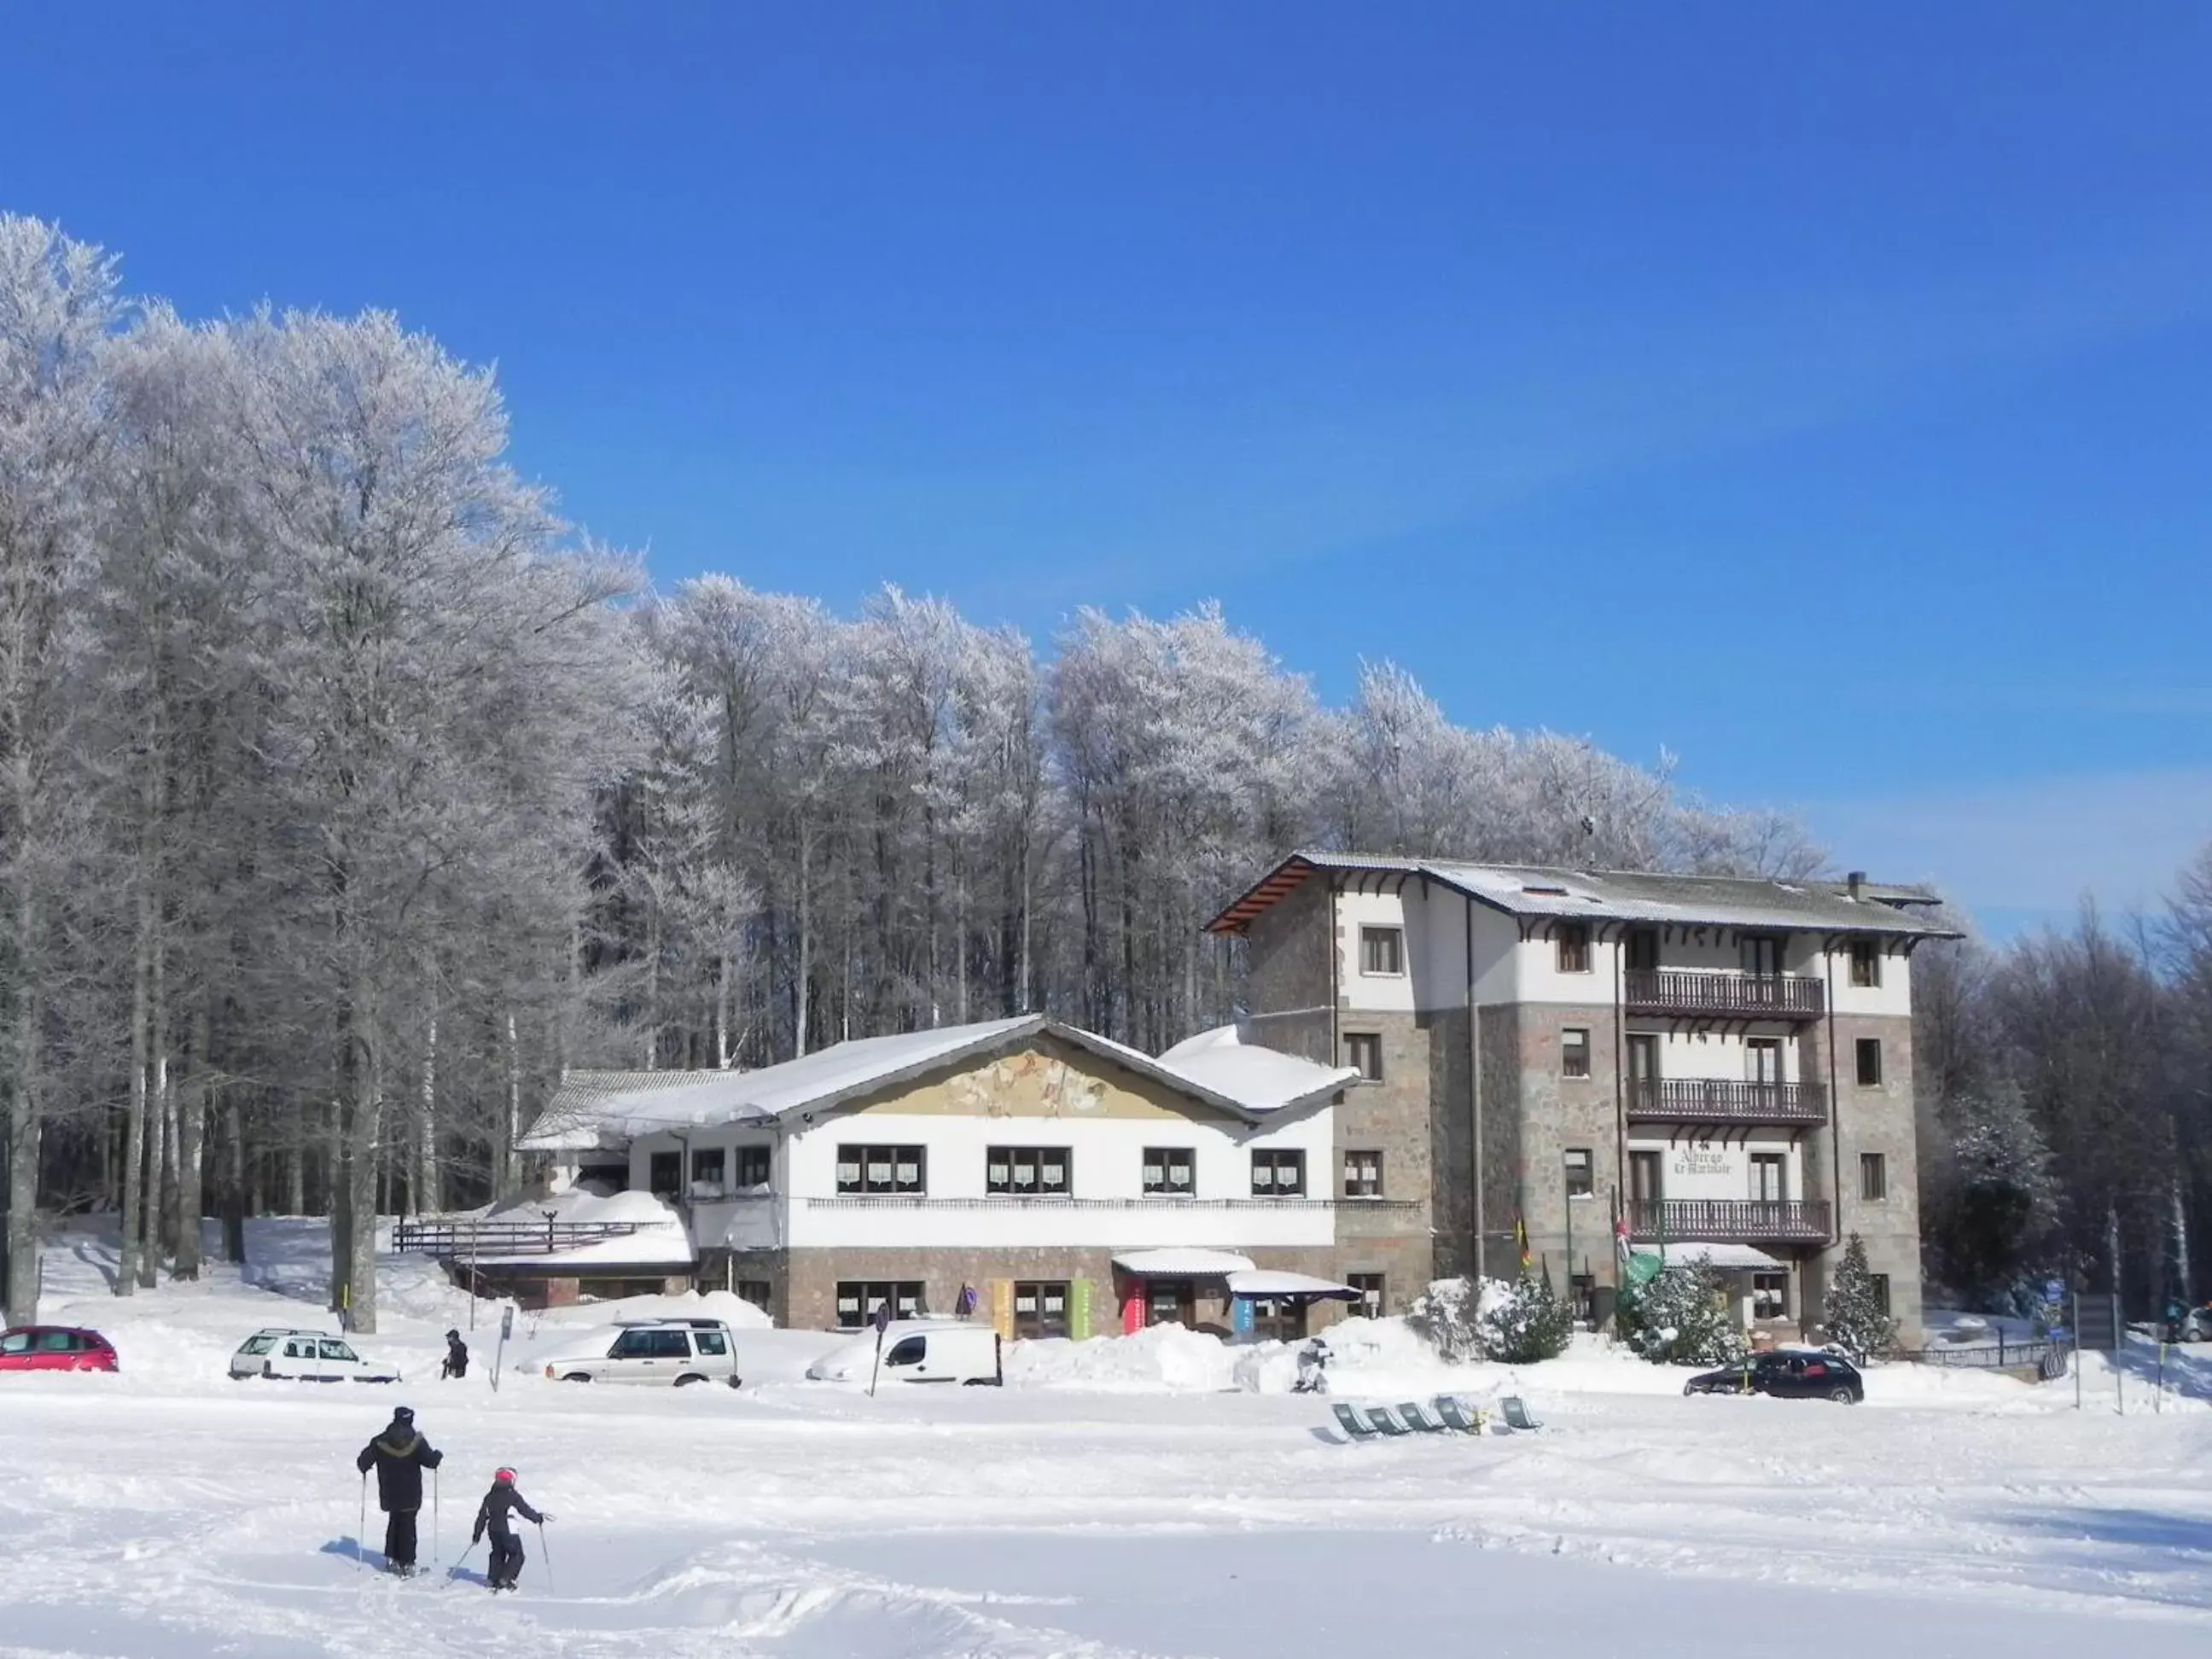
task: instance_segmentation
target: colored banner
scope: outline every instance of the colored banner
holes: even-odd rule
[[[992,1325],[1002,1340],[1012,1340],[1013,1336],[1013,1281],[1007,1279],[993,1279],[989,1283]]]
[[[1072,1339],[1082,1341],[1091,1335],[1091,1284],[1088,1280],[1078,1279],[1070,1282],[1068,1292],[1069,1300],[1066,1313],[1068,1334]]]
[[[1142,1279],[1131,1279],[1121,1307],[1122,1331],[1126,1334],[1137,1334],[1146,1328],[1146,1315],[1145,1283]]]
[[[1231,1303],[1231,1328],[1234,1333],[1240,1336],[1250,1336],[1254,1328],[1254,1303],[1249,1297],[1234,1297]]]

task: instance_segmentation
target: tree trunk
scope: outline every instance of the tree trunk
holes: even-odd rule
[[[155,982],[156,998],[152,1029],[154,1055],[144,1113],[145,1151],[143,1173],[144,1190],[141,1211],[143,1230],[141,1251],[138,1259],[138,1282],[143,1288],[152,1288],[158,1283],[158,1271],[163,1253],[164,1168],[167,1160],[166,1120],[168,1109],[167,1071],[160,1004],[161,976],[158,969],[160,952],[157,947]]]
[[[437,1155],[436,1080],[439,1019],[434,1003],[427,1027],[414,1152],[415,1165],[410,1188],[416,1210],[422,1213],[435,1212],[442,1200]]]
[[[285,1213],[295,1218],[307,1214],[305,1151],[296,1132],[286,1146],[283,1152],[285,1193]]]
[[[502,1197],[512,1196],[520,1187],[517,1146],[521,1133],[521,1064],[517,1020],[511,1010],[506,1017],[506,1036],[507,1054],[507,1093],[498,1167],[498,1194]]]
[[[224,1178],[222,1185],[223,1256],[227,1261],[242,1265],[246,1259],[244,1222],[249,1204],[243,1128],[234,1085],[222,1088],[221,1113],[224,1143]],[[258,1160],[255,1180],[258,1188],[259,1179]]]
[[[15,1000],[12,1048],[18,1067],[8,1099],[7,1133],[8,1177],[4,1285],[0,1285],[0,1298],[8,1326],[36,1322],[39,1267],[36,1216],[42,1121],[40,1079],[40,1002],[34,975],[25,970]],[[38,920],[35,901],[27,890],[17,893],[15,960],[27,967],[33,960]]]
[[[794,989],[794,1057],[803,1057],[807,1052],[811,961],[811,833],[802,819],[798,836],[799,876],[797,885],[797,974]]]
[[[328,1302],[331,1312],[346,1315],[350,1291],[353,1234],[350,1212],[351,1162],[349,1149],[349,1112],[343,1095],[331,1101],[326,1134],[325,1197],[331,1255]],[[341,1078],[341,1089],[350,1088],[350,1077]],[[354,1061],[349,1057],[346,1069],[349,1073]]]
[[[150,881],[142,879],[137,900],[130,1039],[130,1072],[124,1139],[119,1243],[115,1293],[125,1297],[134,1294],[139,1282],[147,1112],[147,1086],[150,1057],[151,960],[154,950],[153,901]]]
[[[198,1280],[202,1267],[203,1164],[212,1073],[210,1053],[212,1027],[207,994],[197,1000],[191,1039],[191,1067],[179,1109],[177,1164],[177,1243],[172,1277],[178,1279]]]
[[[346,1292],[347,1329],[372,1335],[377,1329],[375,1232],[382,1103],[377,1009],[374,989],[357,980],[350,999],[352,1013],[350,1087],[346,1097],[348,1177],[345,1182],[348,1237]]]

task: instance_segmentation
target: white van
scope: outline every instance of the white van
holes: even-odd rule
[[[890,1322],[882,1336],[881,1382],[940,1382],[996,1386],[1003,1382],[1000,1338],[991,1326],[957,1321],[917,1319]],[[805,1374],[811,1380],[867,1382],[874,1369],[878,1347],[877,1334],[871,1328],[858,1333],[810,1365]]]

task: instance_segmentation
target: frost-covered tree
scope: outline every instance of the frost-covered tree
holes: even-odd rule
[[[1955,1097],[1942,1104],[1940,1158],[1923,1169],[1924,1247],[1934,1277],[1977,1305],[2000,1301],[2025,1273],[2039,1265],[2057,1218],[2057,1189],[2043,1135],[2016,1085],[2002,1079],[1984,1092]]]
[[[1575,1329],[1572,1310],[1555,1296],[1548,1282],[1525,1271],[1512,1285],[1499,1287],[1502,1293],[1486,1299],[1480,1322],[1488,1357],[1509,1364],[1529,1364],[1553,1358],[1565,1352]]]
[[[1692,1264],[1666,1267],[1642,1285],[1623,1292],[1620,1322],[1632,1346],[1640,1356],[1655,1363],[1696,1365],[1722,1365],[1742,1358],[1748,1351],[1748,1341],[1717,1271],[1703,1261]]]
[[[1884,1352],[1894,1343],[1898,1322],[1882,1310],[1871,1273],[1863,1238],[1855,1233],[1849,1237],[1844,1255],[1830,1282],[1824,1306],[1824,1323],[1830,1339],[1862,1362],[1869,1354]]]

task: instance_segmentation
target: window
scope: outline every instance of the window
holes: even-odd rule
[[[1346,1198],[1379,1198],[1383,1196],[1382,1154],[1380,1151],[1348,1151],[1344,1153],[1343,1192]]]
[[[1252,1193],[1257,1197],[1281,1197],[1302,1195],[1304,1190],[1304,1152],[1301,1150],[1255,1150],[1252,1154],[1251,1176]]]
[[[987,1150],[987,1192],[995,1194],[1067,1196],[1071,1189],[1071,1150],[1064,1147],[992,1147]]]
[[[1595,1297],[1596,1281],[1594,1274],[1578,1273],[1569,1275],[1569,1308],[1574,1320],[1585,1326],[1594,1326],[1595,1317]]]
[[[726,1356],[727,1352],[727,1341],[724,1333],[718,1330],[698,1329],[693,1333],[698,1353],[703,1356]]]
[[[1586,1148],[1569,1148],[1563,1152],[1566,1194],[1571,1199],[1592,1197],[1594,1191],[1594,1177],[1592,1152]]]
[[[20,1332],[9,1333],[4,1338],[0,1338],[0,1353],[13,1354],[22,1354],[30,1352],[32,1335],[29,1332]],[[252,1350],[254,1352],[265,1352],[265,1348]]]
[[[925,1149],[918,1146],[840,1146],[837,1154],[836,1189],[839,1194],[920,1194],[925,1191]]]
[[[1359,1311],[1362,1316],[1371,1318],[1382,1317],[1386,1310],[1386,1279],[1384,1274],[1378,1273],[1356,1273],[1346,1275],[1346,1285],[1360,1293]]]
[[[927,1355],[927,1338],[921,1335],[911,1335],[901,1339],[884,1353],[884,1363],[887,1367],[898,1367],[921,1364]]]
[[[1346,1065],[1358,1072],[1363,1080],[1370,1082],[1381,1082],[1383,1077],[1381,1036],[1376,1033],[1346,1033],[1344,1037]]]
[[[1886,1155],[1880,1153],[1863,1153],[1860,1158],[1861,1179],[1860,1185],[1862,1200],[1869,1202],[1884,1200],[1887,1196]]]
[[[858,1328],[867,1325],[878,1306],[888,1304],[894,1319],[920,1318],[926,1311],[924,1285],[921,1281],[840,1281],[836,1287],[836,1322],[842,1328]]]
[[[1562,1076],[1571,1079],[1586,1079],[1590,1076],[1591,1055],[1590,1034],[1587,1028],[1567,1027],[1561,1030]]]
[[[1146,1148],[1143,1154],[1142,1190],[1148,1195],[1190,1196],[1194,1193],[1194,1150],[1188,1148]]]
[[[1892,1312],[1890,1275],[1884,1273],[1873,1273],[1869,1278],[1874,1300],[1881,1314],[1887,1316]]]
[[[1778,1320],[1789,1317],[1789,1277],[1786,1273],[1755,1273],[1753,1278],[1753,1316],[1758,1320]]]
[[[1755,1037],[1747,1039],[1745,1047],[1746,1078],[1748,1082],[1762,1085],[1773,1085],[1781,1082],[1782,1046],[1780,1038]]]
[[[262,1333],[250,1339],[240,1349],[240,1353],[250,1356],[266,1355],[275,1345],[276,1338],[272,1334]],[[20,1341],[11,1338],[10,1344],[0,1347],[0,1351],[16,1352],[27,1344],[27,1337],[22,1337]]]
[[[1257,1340],[1290,1343],[1303,1342],[1308,1333],[1308,1304],[1298,1298],[1259,1297],[1251,1299],[1251,1334]]]
[[[1579,974],[1591,971],[1589,929],[1585,923],[1566,923],[1559,926],[1555,932],[1556,963],[1558,972]]]
[[[771,1310],[772,1288],[770,1281],[759,1279],[738,1279],[735,1285],[735,1292],[739,1298],[766,1312]]]
[[[692,1153],[690,1179],[694,1186],[703,1184],[719,1188],[723,1184],[726,1164],[726,1150],[720,1148],[695,1150]]]
[[[1637,928],[1630,931],[1626,937],[1625,969],[1632,972],[1656,972],[1659,966],[1659,933],[1655,928]]]
[[[1759,1201],[1778,1202],[1786,1201],[1786,1158],[1781,1153],[1753,1154],[1750,1158],[1753,1199]]]
[[[1360,931],[1361,948],[1361,973],[1367,975],[1396,976],[1403,974],[1403,936],[1401,928],[1388,927],[1363,927]]]
[[[1186,1279],[1147,1279],[1145,1283],[1145,1310],[1147,1327],[1165,1324],[1193,1325],[1195,1319],[1195,1296],[1192,1281]]]
[[[1879,988],[1881,982],[1881,957],[1879,942],[1872,939],[1853,939],[1850,947],[1850,983],[1856,988]]]
[[[1856,1079],[1858,1085],[1863,1087],[1877,1087],[1882,1084],[1882,1045],[1881,1038],[1863,1037],[1856,1040],[1855,1046]]]
[[[1016,1282],[1012,1289],[1012,1334],[1018,1339],[1063,1338],[1070,1334],[1068,1322],[1069,1287],[1066,1282]]]
[[[770,1182],[770,1149],[764,1146],[738,1146],[735,1152],[736,1176],[734,1185],[739,1190],[767,1187]]]
[[[686,1359],[691,1356],[685,1332],[677,1329],[633,1329],[623,1333],[610,1352],[610,1358],[658,1359],[661,1358]]]
[[[648,1190],[656,1196],[674,1197],[679,1194],[682,1180],[682,1154],[677,1152],[657,1152],[650,1154],[648,1168]]]
[[[1630,1152],[1631,1195],[1634,1203],[1656,1204],[1662,1199],[1662,1168],[1661,1153],[1652,1150],[1637,1150]]]
[[[342,1362],[356,1362],[357,1358],[352,1350],[343,1342],[332,1340],[323,1340],[319,1345],[319,1357],[325,1360]]]
[[[1741,958],[1743,969],[1747,974],[1765,977],[1778,975],[1781,970],[1781,940],[1774,936],[1753,934],[1743,936],[1741,940]]]

